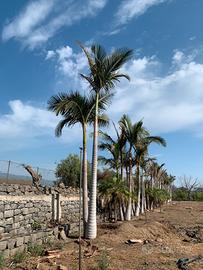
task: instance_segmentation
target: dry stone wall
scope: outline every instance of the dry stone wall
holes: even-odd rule
[[[0,186],[0,252],[4,252],[5,256],[9,256],[18,250],[24,249],[28,242],[42,242],[45,237],[57,237],[55,233],[56,229],[56,224],[68,225],[70,229],[70,234],[74,234],[78,231],[79,209],[79,191],[72,188],[58,188],[42,187],[38,188],[26,185],[10,185],[4,184]]]

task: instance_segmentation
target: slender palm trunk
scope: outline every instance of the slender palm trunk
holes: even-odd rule
[[[121,166],[120,164],[121,168],[120,166],[121,172],[121,179],[123,182],[123,159],[122,150],[120,153],[120,158]]]
[[[136,214],[136,217],[138,217],[140,213],[140,204],[141,190],[140,175],[140,169],[139,160],[137,163],[137,178],[136,176],[138,183],[138,190],[137,201],[136,212],[135,216]]]
[[[130,219],[131,221],[132,209],[132,199],[133,198],[129,197],[126,211],[126,215],[125,219],[129,221]],[[131,195],[132,192],[132,159],[130,154],[129,163],[129,191]]]
[[[92,164],[92,175],[90,193],[90,199],[89,210],[88,219],[87,234],[87,238],[92,239],[96,238],[97,234],[97,227],[96,212],[96,208],[97,188],[97,159],[98,153],[97,155],[98,149],[98,111],[99,95],[100,94],[96,93],[95,113],[94,127],[93,142]]]
[[[141,201],[141,213],[143,214],[145,210],[145,200],[146,202],[145,195],[145,185],[144,180],[143,171],[142,169],[141,180],[141,185],[142,189],[141,196],[142,194]]]
[[[83,183],[82,181],[83,193],[83,224],[84,236],[86,239],[87,234],[87,230],[88,214],[88,191],[87,174],[87,140],[86,135],[87,137],[86,130],[86,124],[84,124],[83,127],[83,169],[82,173],[83,173],[82,177]]]

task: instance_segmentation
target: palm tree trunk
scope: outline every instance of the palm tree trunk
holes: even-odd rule
[[[84,124],[83,127],[83,170],[82,174],[83,173],[82,177],[83,181],[83,201],[83,223],[84,237],[85,239],[87,235],[87,231],[88,213],[88,191],[87,174],[87,140],[86,135],[87,137],[86,130],[86,124]]]
[[[97,171],[98,143],[98,109],[99,95],[100,94],[96,93],[95,113],[94,127],[93,140],[93,144],[92,163],[92,175],[90,193],[89,216],[88,214],[87,238],[92,239],[96,238],[97,234],[97,227],[96,212],[96,208],[97,188]]]
[[[143,214],[145,210],[145,186],[143,174],[143,170],[142,169],[141,182],[142,192],[141,193],[142,197],[141,198],[141,213]]]
[[[121,166],[120,164],[121,168],[120,166],[121,172],[121,179],[123,182],[123,159],[122,150],[120,153],[120,158]]]
[[[126,215],[125,219],[129,221],[130,219],[131,221],[132,209],[132,198],[130,197],[129,196],[128,203],[126,211]],[[132,192],[132,159],[130,154],[129,163],[129,191],[131,195]]]
[[[140,213],[140,202],[141,188],[140,177],[140,173],[139,162],[137,162],[137,173],[138,187],[138,191],[137,202],[136,213],[136,217],[138,217]]]

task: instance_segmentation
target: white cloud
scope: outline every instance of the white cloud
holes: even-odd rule
[[[46,110],[46,108],[34,106],[30,104],[21,102],[20,100],[13,100],[9,102],[9,106],[11,111],[7,114],[0,115],[0,147],[6,151],[14,149],[18,149],[26,147],[28,148],[37,147],[37,145],[42,145],[49,144],[51,141],[56,140],[54,131],[57,124],[60,119],[50,112]],[[78,139],[80,139],[80,127],[76,126],[75,128],[69,129],[64,129],[64,134],[59,140],[57,137],[57,143],[69,143]]]
[[[48,41],[52,37],[54,36],[59,29],[65,26],[70,26],[78,21],[87,17],[94,16],[107,4],[107,0],[87,0],[83,1],[81,0],[74,1],[68,0],[69,1],[61,0],[38,0],[30,2],[23,11],[14,19],[4,27],[2,35],[3,40],[8,40],[12,38],[19,40],[26,46],[32,49]]]
[[[23,38],[29,35],[36,26],[43,22],[50,13],[52,10],[54,6],[54,0],[40,0],[36,1],[31,1],[21,13],[8,24],[4,27],[2,35],[2,39],[7,40],[13,38]]]
[[[123,113],[127,113],[136,121],[143,118],[145,125],[152,130],[159,133],[164,132],[172,132],[184,130],[192,130],[197,134],[199,130],[199,127],[203,125],[203,64],[195,62],[194,60],[189,61],[187,60],[192,58],[183,54],[182,52],[176,51],[172,60],[172,65],[169,73],[161,76],[159,73],[161,64],[153,58],[144,58],[131,61],[130,63],[125,66],[124,71],[130,75],[131,81],[129,82],[122,80],[121,84],[119,85],[113,102],[109,112],[113,119],[118,120]],[[174,61],[178,62],[178,65],[174,65]]]
[[[117,25],[121,25],[126,23],[130,21],[132,18],[137,17],[143,14],[151,7],[155,5],[158,5],[164,2],[168,1],[169,0],[123,0],[118,8],[118,9],[115,16],[116,16],[116,19]]]
[[[79,78],[79,73],[81,73],[86,69],[87,65],[87,60],[83,52],[82,51],[78,53],[74,53],[72,48],[69,45],[62,47],[54,51],[52,50],[47,52],[47,54],[45,58],[45,60],[55,57],[56,61],[56,67],[57,71],[69,80],[69,86],[80,87],[78,88],[83,88],[85,84],[83,83],[86,83]],[[50,55],[50,51],[51,53],[51,58]]]
[[[54,56],[57,54],[52,50],[48,50],[47,53],[45,60],[48,60],[54,58]]]

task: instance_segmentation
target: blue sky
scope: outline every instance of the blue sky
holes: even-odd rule
[[[77,153],[81,140],[81,132],[79,127],[66,130],[61,138],[54,138],[54,129],[58,121],[54,115],[46,110],[48,98],[59,91],[66,91],[78,89],[82,92],[86,92],[86,85],[80,79],[77,73],[86,71],[87,63],[76,43],[76,39],[89,46],[94,42],[102,44],[109,52],[116,48],[125,46],[134,49],[134,59],[123,68],[131,77],[131,82],[123,81],[118,85],[114,99],[108,112],[113,121],[117,121],[123,113],[128,113],[134,121],[144,119],[145,126],[155,135],[162,135],[168,142],[167,148],[153,147],[150,152],[157,157],[159,162],[164,162],[169,172],[178,176],[185,174],[197,177],[203,182],[202,158],[203,140],[203,22],[202,14],[203,6],[202,0],[79,0],[39,0],[28,1],[9,0],[0,2],[0,19],[1,31],[0,54],[0,87],[1,91],[0,108],[0,160],[6,160],[10,159],[43,167],[54,168],[56,162],[64,158],[70,153]],[[91,153],[89,146],[89,158]]]

